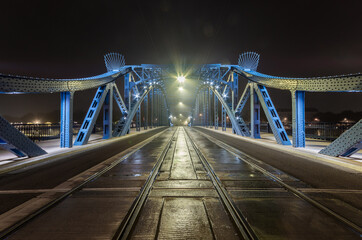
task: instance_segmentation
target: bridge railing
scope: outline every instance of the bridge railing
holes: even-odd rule
[[[58,123],[46,124],[32,124],[16,123],[11,124],[18,130],[33,141],[35,141],[34,142],[47,140],[60,138],[60,124]],[[77,135],[81,126],[81,124],[73,124],[73,135]],[[103,127],[101,124],[97,124],[93,130],[93,133],[103,132]],[[132,128],[136,128],[136,124],[133,120],[130,127]]]
[[[33,141],[40,141],[59,138],[60,136],[60,124],[58,123],[46,124],[24,124],[14,123],[16,124],[12,124],[15,128]],[[81,126],[80,124],[74,124],[73,127],[74,135],[77,134]]]
[[[345,123],[339,122],[341,123],[321,122],[306,122],[305,125],[305,136],[308,138],[325,140],[329,141],[333,141],[339,137],[342,133],[351,128],[354,124],[355,123]],[[268,133],[272,133],[271,129],[268,123],[261,123],[260,127],[260,131],[263,132]],[[283,123],[285,129],[289,136],[292,134],[292,123]]]

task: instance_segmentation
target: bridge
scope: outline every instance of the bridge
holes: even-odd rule
[[[245,52],[239,56],[238,65],[212,64],[185,66],[182,70],[170,65],[126,65],[124,56],[117,53],[105,54],[104,59],[107,72],[96,76],[73,79],[52,79],[0,74],[0,94],[61,94],[60,135],[59,148],[69,149],[58,154],[50,154],[0,115],[0,146],[21,159],[0,168],[1,196],[3,203],[0,224],[1,237],[12,239],[71,239],[126,239],[130,238],[147,239],[264,239],[275,238],[356,239],[362,237],[361,166],[357,163],[346,162],[345,157],[354,156],[362,147],[362,119],[332,142],[312,154],[299,150],[306,147],[305,112],[305,92],[362,92],[362,74],[304,78],[292,78],[267,75],[257,71],[260,55],[254,52]],[[292,136],[288,134],[269,93],[268,88],[290,91],[292,101]],[[89,89],[97,89],[78,132],[73,139],[73,104],[76,99],[74,93]],[[261,134],[261,111],[266,115],[274,140],[265,141]],[[90,136],[102,111],[102,141],[91,143]],[[250,123],[243,118],[248,101],[250,105]],[[121,117],[113,122],[114,110],[121,111]]]

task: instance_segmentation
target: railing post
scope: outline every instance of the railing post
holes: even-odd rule
[[[74,92],[61,92],[61,111],[60,142],[60,147],[63,148],[71,148],[73,145],[73,104]]]

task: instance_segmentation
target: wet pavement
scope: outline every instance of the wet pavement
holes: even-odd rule
[[[139,219],[136,223],[130,239],[241,239],[239,234],[223,205],[206,171],[187,137],[186,133],[184,128],[179,128],[176,136],[165,159],[144,207],[140,213]]]
[[[338,221],[287,190],[264,174],[238,158],[219,146],[209,137],[204,136],[195,130],[189,129],[190,134],[206,157],[216,173],[230,194],[235,204],[246,218],[259,239],[360,239],[359,235]],[[249,159],[270,172],[286,183],[298,189],[313,189],[312,187],[293,177],[262,162]],[[354,217],[358,219],[360,209],[355,209]]]
[[[136,151],[111,169],[94,180],[14,233],[8,239],[111,239],[127,218],[156,163],[161,159],[162,163],[156,178],[130,232],[129,239],[242,239],[242,236],[210,178],[210,174],[198,155],[200,150],[213,169],[234,205],[244,217],[258,239],[360,239],[360,236],[337,220],[284,188],[276,181],[219,145],[217,141],[200,133],[193,128],[170,128],[161,135]],[[270,166],[263,162],[243,156],[249,161],[268,171],[289,185],[316,198],[327,206],[340,205],[339,209],[349,209],[346,218],[360,225],[359,210],[341,201],[336,201],[325,192],[321,192],[300,180]],[[31,198],[37,189],[30,189],[30,192],[24,192],[23,198]],[[199,150],[193,148],[192,139]],[[49,190],[42,194],[55,194]],[[166,155],[162,155],[167,148]],[[346,192],[342,194],[354,194]]]
[[[33,220],[9,237],[9,239],[111,239],[124,218],[128,212],[150,172],[160,153],[172,135],[174,131],[170,128],[169,130],[140,149],[107,172],[85,186],[80,191],[76,192],[66,199],[43,214]]]

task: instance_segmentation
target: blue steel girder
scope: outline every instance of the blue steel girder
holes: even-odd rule
[[[113,86],[113,95],[114,99],[116,102],[119,108],[123,115],[128,113],[128,109],[118,89],[115,83]]]
[[[325,148],[320,151],[319,153],[326,155],[337,157],[340,156],[348,157],[355,153],[361,149],[362,149],[362,119],[354,125],[349,129],[340,135],[338,138]]]
[[[219,106],[218,105],[218,100],[215,94],[214,95],[214,126],[215,130],[218,130],[219,121],[218,110]]]
[[[121,129],[115,129],[113,133],[114,133],[113,135],[114,137],[116,132],[117,133],[119,133],[116,136],[122,136],[126,135],[129,130],[131,123],[135,115],[138,110],[140,105],[148,93],[153,87],[149,87],[151,88],[146,89],[137,101],[135,102],[130,110],[130,111],[124,122],[124,124]]]
[[[61,92],[60,97],[61,95],[61,99],[60,130],[60,147],[63,148],[71,148],[73,144],[73,108],[74,92]]]
[[[113,83],[109,84],[107,84],[99,87],[95,95],[89,108],[85,118],[78,133],[77,137],[74,143],[74,145],[85,145],[88,141],[92,131],[95,125],[96,121],[101,109],[103,104],[110,89],[113,89]]]
[[[27,137],[13,126],[6,120],[0,116],[0,147],[6,150],[11,152],[19,157],[23,157],[27,156],[32,157],[38,156],[48,153],[45,151]]]
[[[238,113],[242,112],[243,109],[246,103],[250,96],[250,83],[248,83],[245,88],[242,95],[241,96],[238,103],[235,108],[235,112]]]
[[[205,85],[201,85],[200,90],[204,88],[209,88],[214,94],[220,102],[222,107],[222,124],[223,126],[223,123],[225,128],[226,120],[226,113],[229,118],[231,123],[234,130],[237,135],[248,136],[250,136],[250,131],[241,117],[236,118],[233,111],[232,110],[229,105],[225,100],[223,96],[217,91],[216,87],[204,84]]]
[[[293,91],[291,92],[292,98],[292,120],[293,140],[293,147],[305,147],[305,92],[303,91]]]
[[[295,91],[318,92],[362,92],[362,73],[331,76],[321,77],[299,78],[278,77],[264,74],[254,71],[246,71],[241,67],[237,65],[225,65],[231,67],[232,71],[237,73],[249,80],[264,86],[284,90]]]
[[[256,84],[255,83],[254,89],[258,97],[263,108],[265,114],[268,120],[270,126],[273,132],[275,138],[278,144],[287,145],[291,145],[290,141],[282,123],[274,106],[267,90],[264,86]]]
[[[36,78],[29,77],[23,76],[16,76],[6,75],[0,74],[0,93],[4,94],[25,93],[44,93],[67,92],[72,92],[85,90],[90,89],[97,88],[108,83],[114,82],[117,79],[132,70],[129,66],[124,66],[118,71],[113,71],[109,72],[99,75],[91,77],[86,78],[70,79],[58,79]]]
[[[249,83],[251,87],[249,87],[250,89],[250,117],[251,133],[251,137],[254,138],[260,138],[260,101],[255,91],[256,86],[257,87],[255,83]]]
[[[103,106],[103,139],[109,139],[112,137],[113,123],[113,92],[115,83],[110,83],[110,87],[105,99]]]
[[[149,93],[154,92],[158,90],[161,92],[163,97],[165,96],[165,92],[161,85],[156,83],[154,84],[149,85],[149,87],[140,89],[140,96],[132,98],[132,95],[129,95],[128,100],[129,98],[129,111],[127,115],[128,116],[122,116],[122,117],[117,123],[112,133],[113,137],[116,137],[123,136],[128,133],[129,130],[131,125],[132,121],[139,110],[141,104]],[[153,105],[156,98],[155,99],[156,94],[151,97],[151,102],[153,102],[153,104],[151,104],[151,109]],[[152,119],[152,114],[151,116],[151,124],[150,129],[153,123]],[[125,86],[125,94],[126,92],[126,84]],[[139,114],[138,118],[138,120],[140,116]],[[168,110],[167,108],[167,112],[168,114]]]

